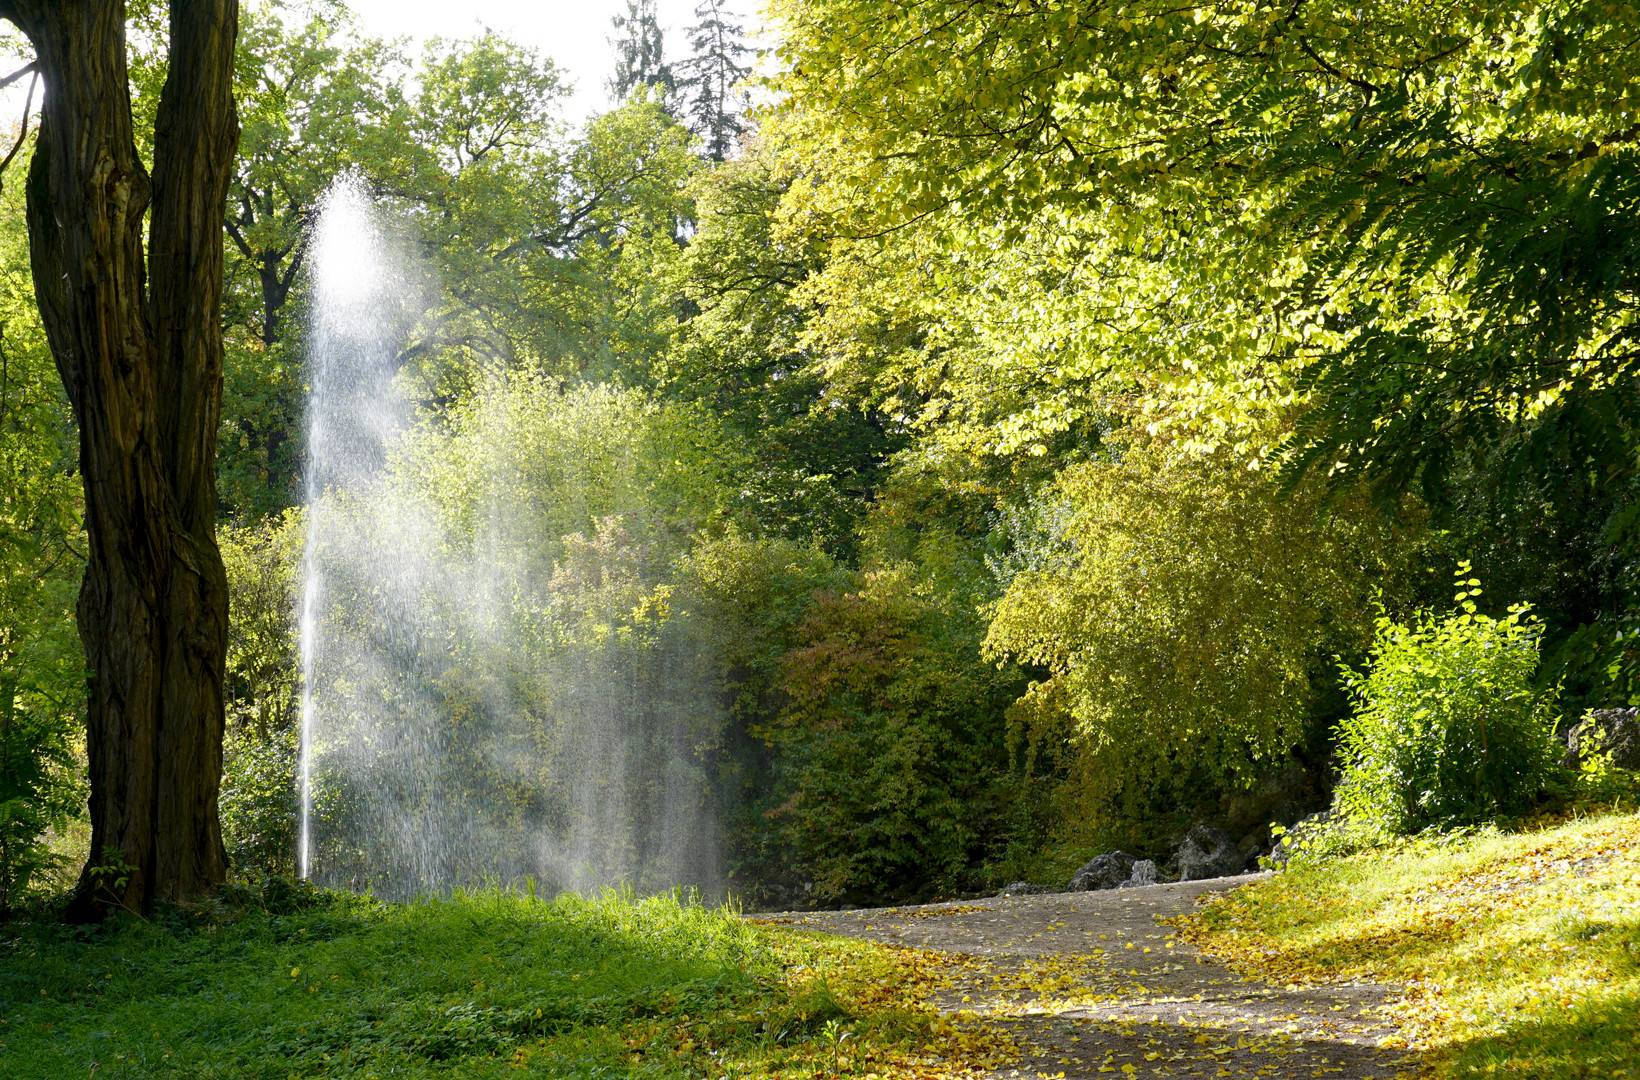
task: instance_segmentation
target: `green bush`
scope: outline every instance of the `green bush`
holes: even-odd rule
[[[1554,768],[1553,729],[1557,691],[1532,685],[1538,659],[1539,626],[1519,607],[1500,620],[1477,613],[1472,597],[1480,591],[1475,579],[1460,579],[1458,597],[1464,610],[1441,618],[1425,612],[1409,626],[1379,617],[1370,672],[1343,671],[1357,707],[1338,727],[1345,764],[1338,799],[1347,815],[1396,833],[1412,833],[1432,825],[1460,825],[1518,813],[1528,807]]]
[[[285,874],[294,873],[298,808],[296,780],[299,701],[296,611],[303,529],[301,513],[292,510],[249,525],[219,527],[218,536],[230,590],[230,627],[226,661],[226,727],[220,806],[223,838],[236,873]]]
[[[901,899],[967,888],[1002,834],[1001,812],[1008,767],[1005,711],[1021,688],[1017,669],[978,661],[979,627],[959,610],[938,606],[917,593],[914,575],[904,567],[865,572],[849,592],[819,594],[781,663],[786,706],[774,723],[758,730],[779,753],[763,818],[792,853],[799,874],[813,879],[817,899],[862,902]]]

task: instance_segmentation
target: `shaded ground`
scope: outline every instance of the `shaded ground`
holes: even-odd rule
[[[1389,1078],[1416,1069],[1383,1011],[1391,989],[1364,984],[1293,988],[1243,980],[1180,939],[1158,921],[1186,912],[1203,893],[1228,890],[1255,878],[1239,877],[1116,890],[999,898],[970,902],[849,911],[778,914],[757,917],[762,922],[874,940],[883,944],[954,954],[950,977],[932,992],[933,1003],[946,1012],[972,1012],[1009,1028],[1026,1051],[1018,1065],[993,1074],[1000,1077],[1096,1077],[1104,1073],[1150,1076]]]

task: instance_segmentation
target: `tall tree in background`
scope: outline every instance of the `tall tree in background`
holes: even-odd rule
[[[306,252],[308,231],[323,193],[337,175],[364,166],[379,174],[382,159],[405,153],[409,140],[393,126],[405,103],[399,76],[408,62],[389,44],[358,36],[351,16],[343,9],[320,3],[308,5],[268,6],[246,13],[238,50],[239,103],[244,129],[230,182],[226,222],[230,290],[229,321],[243,321],[266,349],[280,344],[286,333],[287,304],[299,279]]]
[[[227,868],[218,819],[228,587],[215,538],[216,493],[213,469],[222,377],[222,209],[239,130],[232,95],[238,0],[172,0],[169,9],[169,63],[153,133],[153,177],[136,149],[127,66],[125,5],[119,0],[0,0],[0,14],[29,38],[47,87],[41,125],[27,184],[27,213],[36,294],[50,346],[78,422],[89,549],[77,620],[91,673],[87,725],[92,843],[76,906],[118,905],[138,910],[219,883]]]
[[[675,87],[674,74],[664,58],[664,35],[659,23],[655,0],[627,0],[627,14],[612,16],[611,23],[617,34],[609,40],[616,51],[616,70],[608,85],[612,99],[618,103],[624,101],[636,86],[643,85],[656,88],[663,100],[671,95]]]
[[[692,56],[678,65],[679,73],[677,84],[688,126],[703,139],[708,157],[721,163],[734,150],[746,129],[747,100],[743,92],[738,92],[735,86],[751,72],[746,61],[753,51],[745,44],[744,26],[732,20],[721,0],[704,0],[695,10],[697,23],[688,30]]]

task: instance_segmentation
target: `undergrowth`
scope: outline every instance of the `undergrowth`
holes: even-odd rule
[[[238,897],[150,922],[116,921],[92,929],[14,922],[0,929],[0,1076],[33,1080],[353,1077],[630,1076],[694,1078],[781,1074],[786,1077],[945,1072],[960,1049],[960,1034],[911,997],[919,980],[899,971],[896,954],[861,942],[827,941],[746,924],[730,912],[671,897],[538,900],[527,895],[489,890],[395,906],[365,898],[287,888],[272,896]]]
[[[1435,1074],[1446,1076],[1571,1077],[1640,1077],[1640,814],[1629,812],[1582,816],[1506,834],[1494,828],[1425,836],[1330,861],[1295,867],[1266,882],[1227,893],[1184,920],[1184,935],[1209,952],[1226,958],[1239,973],[1293,983],[1366,979],[1405,987],[1396,1008],[1409,1044],[1425,1050]]]

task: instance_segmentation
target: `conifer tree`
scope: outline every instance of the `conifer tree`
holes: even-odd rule
[[[707,155],[714,161],[725,161],[746,129],[745,113],[748,103],[744,94],[735,87],[751,70],[746,61],[753,51],[746,45],[744,29],[725,8],[723,0],[703,0],[695,9],[696,24],[687,30],[693,54],[679,66],[678,88],[687,125],[703,140]]]
[[[611,22],[616,34],[609,39],[616,52],[616,69],[608,85],[612,99],[618,103],[625,101],[636,86],[644,85],[656,88],[662,101],[668,103],[675,88],[674,75],[664,56],[664,33],[659,23],[655,0],[627,0],[627,14],[612,17]]]

